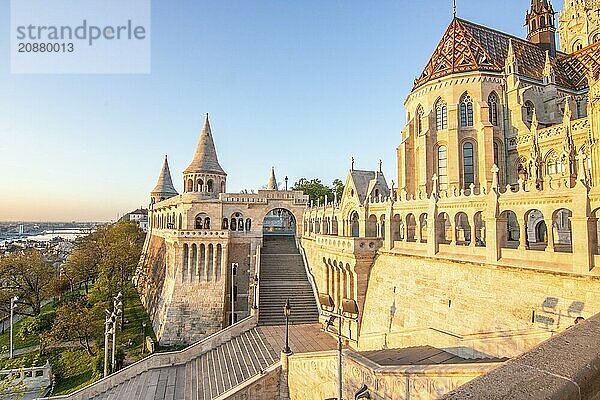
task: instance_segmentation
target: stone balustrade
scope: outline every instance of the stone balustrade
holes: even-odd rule
[[[36,393],[43,396],[50,388],[52,384],[52,377],[51,373],[52,369],[49,363],[47,361],[45,366],[16,369],[0,370],[0,382],[4,382],[9,381],[8,387],[0,395],[1,398],[3,394],[14,394],[18,397],[25,393]]]
[[[315,235],[316,244],[325,247],[341,252],[352,253],[372,253],[378,251],[382,244],[382,239],[378,238],[365,238],[343,237],[324,235]]]

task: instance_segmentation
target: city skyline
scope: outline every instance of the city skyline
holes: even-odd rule
[[[165,153],[168,157],[175,188],[182,190],[182,171],[192,159],[205,113],[209,112],[219,159],[228,176],[228,191],[257,190],[266,184],[272,165],[280,182],[287,174],[290,186],[300,178],[319,178],[327,185],[337,178],[344,180],[353,155],[358,169],[376,169],[380,158],[389,183],[397,177],[394,149],[400,142],[400,133],[405,121],[403,103],[410,90],[412,78],[418,76],[452,17],[452,1],[432,1],[427,8],[420,4],[400,4],[388,1],[365,7],[359,2],[325,4],[314,2],[286,6],[276,2],[231,5],[216,3],[152,4],[152,72],[148,75],[10,75],[8,61],[0,66],[0,106],[6,111],[0,114],[0,157],[4,160],[1,184],[8,189],[0,201],[0,220],[54,221],[109,220],[149,203],[149,193],[156,182]],[[458,16],[522,37],[526,34],[513,10],[528,7],[523,1],[510,0],[511,5],[491,3],[485,13],[477,10],[478,1],[459,2]],[[9,24],[9,3],[0,5],[1,20]],[[359,136],[369,134],[370,146],[363,149]],[[0,37],[0,48],[8,50],[8,35]],[[302,148],[301,154],[291,153],[285,148]],[[430,16],[430,9],[447,10]]]

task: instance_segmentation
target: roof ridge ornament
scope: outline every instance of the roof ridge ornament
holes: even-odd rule
[[[453,18],[455,19],[457,16],[457,7],[456,0],[453,0]]]

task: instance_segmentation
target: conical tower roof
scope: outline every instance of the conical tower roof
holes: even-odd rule
[[[202,129],[196,151],[193,160],[183,173],[210,173],[225,174],[217,159],[217,155],[212,135],[208,115],[207,113],[204,124]]]
[[[165,155],[163,166],[156,185],[152,192],[153,193],[160,193],[176,195],[178,194],[172,182],[170,171],[167,158],[167,155]]]
[[[272,167],[271,172],[267,185],[267,190],[278,190],[278,186],[275,175],[274,167]]]

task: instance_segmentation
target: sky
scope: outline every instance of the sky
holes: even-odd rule
[[[319,178],[327,185],[337,178],[345,179],[352,156],[356,158],[355,168],[376,170],[380,158],[387,181],[397,180],[396,151],[405,120],[404,101],[452,18],[452,0],[411,1],[393,0],[361,1],[307,0],[299,1],[263,0],[243,1],[153,0],[152,5],[151,48],[151,74],[102,75],[10,74],[10,2],[0,2],[0,60],[0,220],[23,221],[107,221],[149,203],[149,193],[156,183],[165,153],[169,157],[172,179],[178,191],[182,192],[182,172],[192,159],[205,115],[208,111],[220,163],[228,175],[228,192],[259,189],[266,184],[272,165],[280,182],[287,175],[291,184],[301,178]],[[479,0],[458,0],[458,17],[525,37],[524,16],[530,0],[483,1]]]

